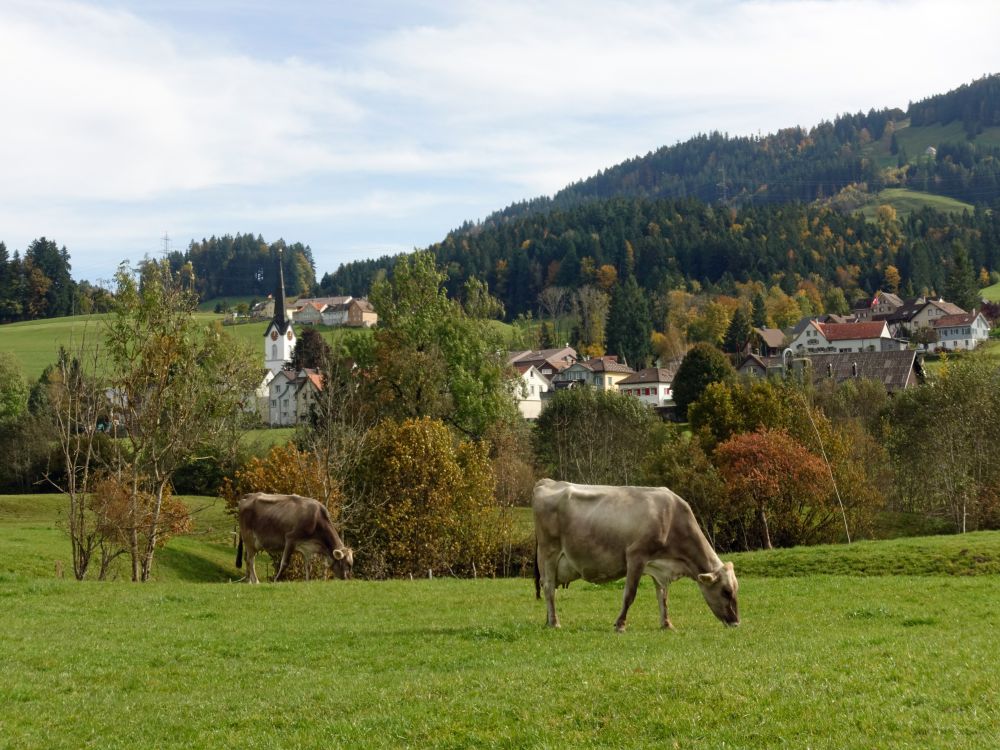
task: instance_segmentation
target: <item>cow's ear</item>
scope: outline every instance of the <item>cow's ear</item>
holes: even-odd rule
[[[338,548],[333,551],[333,558],[338,561],[343,559],[345,555],[344,551]]]
[[[698,581],[703,584],[708,585],[715,583],[718,579],[718,573],[714,572],[704,573],[698,575]]]

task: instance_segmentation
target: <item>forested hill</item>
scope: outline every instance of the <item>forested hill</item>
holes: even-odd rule
[[[538,198],[508,207],[478,224],[468,223],[431,248],[448,267],[456,291],[470,274],[483,277],[504,302],[509,316],[537,309],[537,294],[550,285],[571,288],[594,281],[596,268],[609,264],[620,277],[628,272],[627,252],[633,253],[635,274],[647,291],[694,280],[713,286],[746,279],[769,281],[777,273],[790,292],[813,275],[821,285],[840,285],[848,295],[866,293],[884,285],[887,265],[901,273],[900,290],[940,291],[954,239],[961,239],[978,270],[998,271],[996,218],[984,209],[1000,203],[1000,76],[989,76],[942,95],[909,104],[907,110],[889,109],[842,116],[808,130],[794,127],[765,137],[732,138],[718,133],[702,135],[618,165],[568,187],[551,198]],[[933,193],[959,198],[980,208],[964,217],[925,210],[877,225],[846,213],[866,202],[875,207],[877,191],[887,187],[907,187],[913,195]],[[347,264],[322,279],[321,288],[330,293],[365,294],[378,270],[392,267],[393,257]]]
[[[449,291],[456,295],[469,275],[484,279],[505,305],[509,317],[538,310],[538,295],[549,286],[572,290],[588,284],[610,289],[631,271],[652,300],[673,288],[690,288],[695,281],[702,289],[732,293],[737,282],[760,281],[767,287],[777,284],[789,295],[807,294],[819,301],[832,289],[841,289],[849,302],[880,288],[895,288],[906,295],[943,291],[948,269],[957,245],[967,251],[975,271],[996,269],[1000,263],[1000,211],[977,210],[958,215],[924,209],[899,219],[891,208],[881,210],[876,221],[868,221],[859,214],[846,214],[824,206],[797,203],[748,205],[740,209],[710,205],[694,199],[671,200],[622,197],[518,217],[475,232],[456,232],[430,248],[449,272]],[[350,265],[351,281],[365,289],[380,267],[391,266],[391,257],[381,261]],[[344,267],[324,280],[323,287],[337,289],[332,282],[347,278]]]
[[[708,202],[722,201],[734,205],[756,202],[816,201],[830,198],[851,184],[864,183],[870,193],[888,186],[910,187],[972,203],[991,203],[1000,197],[1000,75],[992,75],[944,94],[910,104],[907,111],[888,109],[843,115],[808,129],[793,127],[762,137],[732,137],[714,132],[631,159],[566,187],[551,198],[540,198],[513,205],[487,218],[486,225],[540,210],[569,207],[585,200],[621,196],[695,198]],[[936,158],[927,158],[928,145],[936,149]]]

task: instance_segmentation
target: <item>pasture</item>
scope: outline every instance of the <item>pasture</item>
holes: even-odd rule
[[[625,635],[612,632],[622,585],[593,586],[579,581],[557,594],[563,629],[548,631],[530,579],[343,581],[246,585],[233,583],[231,523],[213,498],[188,498],[198,511],[195,531],[162,550],[155,583],[141,585],[56,580],[53,561],[67,556],[66,542],[58,530],[58,498],[0,497],[0,660],[6,675],[0,686],[0,746],[13,748],[238,747],[363,747],[982,748],[1000,745],[1000,661],[994,657],[1000,595],[1000,533],[927,538],[740,555],[742,627],[727,630],[713,618],[692,581],[680,581],[671,588],[671,611],[677,632],[659,632],[654,592],[642,585]]]

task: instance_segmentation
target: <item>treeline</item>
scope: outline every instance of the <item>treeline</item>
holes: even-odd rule
[[[690,199],[656,200],[624,197],[521,217],[475,231],[457,231],[430,248],[449,273],[449,293],[457,295],[468,277],[481,277],[504,304],[508,318],[539,311],[539,295],[550,286],[572,290],[602,282],[609,266],[615,277],[624,280],[632,273],[650,299],[683,287],[732,294],[737,284],[758,281],[768,286],[777,283],[789,295],[807,286],[817,287],[821,295],[829,288],[841,288],[849,302],[890,286],[903,295],[942,292],[956,243],[965,249],[976,272],[1000,268],[1000,212],[981,209],[958,216],[926,209],[900,219],[890,207],[881,208],[876,222],[823,207],[799,204],[747,206],[737,211]],[[380,269],[392,267],[393,257],[347,265],[323,280],[328,287],[370,284]]]
[[[277,253],[281,251],[286,294],[293,296],[311,292],[315,284],[315,266],[311,248],[298,242],[290,244],[281,239],[268,244],[260,235],[238,234],[203,239],[199,242],[192,241],[185,252],[175,251],[168,256],[172,269],[176,271],[186,263],[190,263],[196,280],[196,288],[201,300],[232,296],[252,296],[265,297],[275,291],[277,279]]]
[[[4,323],[106,311],[109,307],[111,298],[107,291],[86,281],[76,282],[71,277],[70,257],[65,247],[59,247],[55,241],[42,237],[33,241],[22,255],[16,249],[11,256],[3,242],[0,242],[0,323]]]
[[[238,234],[193,241],[185,252],[175,251],[168,254],[167,260],[172,272],[176,273],[189,264],[194,276],[196,292],[201,300],[223,297],[265,297],[275,291],[277,280],[277,257],[280,249],[286,293],[293,296],[309,293],[316,287],[314,261],[310,247],[301,243],[288,244],[282,239],[268,244],[260,235]],[[109,290],[85,280],[75,281],[71,275],[70,256],[65,246],[60,247],[55,241],[42,237],[33,241],[22,254],[16,250],[11,254],[0,241],[0,323],[106,312],[111,308],[112,295]]]
[[[944,125],[961,120],[968,136],[973,137],[987,127],[1000,126],[1000,75],[989,75],[944,94],[933,96],[909,105],[907,113],[911,121],[911,126],[921,126],[935,124]]]

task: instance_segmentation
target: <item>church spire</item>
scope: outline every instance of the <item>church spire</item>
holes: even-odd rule
[[[278,250],[278,283],[274,297],[274,310],[273,323],[280,334],[284,335],[288,328],[289,323],[286,317],[286,307],[284,286],[282,256],[282,252],[280,248]]]

